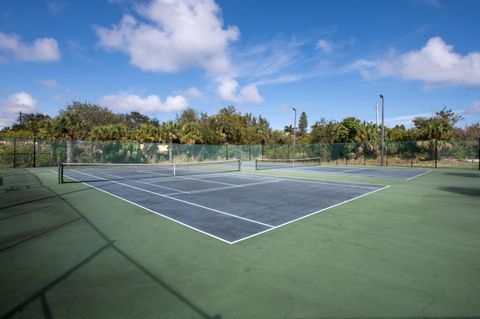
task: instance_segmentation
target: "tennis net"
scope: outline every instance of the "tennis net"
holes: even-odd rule
[[[321,165],[321,161],[319,157],[313,158],[291,159],[256,159],[255,166],[255,170],[264,170],[282,168],[304,167],[311,166],[316,166]]]
[[[138,179],[201,174],[220,173],[240,171],[240,160],[224,160],[220,161],[213,161],[180,163],[144,164],[132,163],[134,164],[114,163],[63,163],[59,165],[59,183],[72,182],[87,182],[107,180]]]

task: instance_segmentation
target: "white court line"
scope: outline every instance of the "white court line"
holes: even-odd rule
[[[396,170],[400,171],[407,168],[401,167],[388,167],[384,168],[371,166],[368,166],[364,168],[354,169],[350,169],[346,167],[342,166],[338,166],[338,167],[343,169],[341,170],[329,170],[327,169],[331,167],[333,168],[337,167],[337,166],[316,166],[317,170],[307,170],[310,171],[315,171],[321,173],[330,173],[333,175],[337,174],[343,176],[370,177],[368,178],[383,179],[410,180],[428,173],[432,171],[432,170],[427,171],[417,175],[410,178],[406,178],[399,176],[383,176],[367,174],[358,175],[352,174],[347,174],[353,172],[360,172],[364,170],[372,169],[377,170],[380,172],[385,171],[392,171]],[[319,168],[324,168],[327,170],[318,169]],[[305,168],[311,168],[309,167],[302,167]]]
[[[355,168],[357,169],[345,167],[340,167],[341,170],[338,170],[338,168],[334,170],[322,169],[327,167],[319,166],[315,166],[316,169],[308,170],[309,171],[313,171],[320,172],[325,173],[323,172],[330,173],[335,173],[354,172],[365,170],[367,168]]]
[[[147,182],[135,180],[131,180],[131,181],[144,184],[149,185],[160,188],[167,189],[178,192],[179,193],[184,193],[184,191],[177,189],[168,187],[155,184]]]
[[[141,191],[170,199],[176,201],[181,202],[185,204],[197,207],[215,212],[235,218],[243,220],[268,227],[275,227],[271,225],[239,216],[222,211],[201,205],[169,196],[144,189],[123,183],[104,179],[105,181],[110,182]],[[79,172],[81,171],[71,170],[88,176],[97,177],[87,173]]]
[[[352,201],[360,198],[374,193],[385,189],[390,187],[390,185],[385,186],[385,187],[378,189],[372,191],[358,196],[344,201],[311,213],[300,217],[289,221],[279,225],[275,226],[274,227],[257,233],[231,242],[231,244],[235,244],[242,241],[259,235],[267,232],[284,226],[289,224],[300,220],[311,216],[316,214]]]
[[[195,181],[207,182],[219,184],[233,186],[238,184],[234,184],[223,182],[209,180],[199,179],[191,177],[183,176],[174,176],[181,179],[197,180]],[[205,175],[204,173],[203,175]],[[207,176],[208,178],[208,175]]]
[[[355,188],[371,188],[378,189],[378,186],[354,185],[346,184],[342,184],[323,182],[319,182],[312,180],[313,181],[305,180],[291,180],[291,181],[304,183],[321,184],[325,184],[337,186],[343,186]],[[287,180],[289,179],[284,179]]]
[[[154,186],[160,188],[166,189],[178,192],[180,193],[184,191],[177,189],[168,187],[155,184],[152,183],[135,180],[130,179],[126,178],[122,178],[122,180],[126,180],[130,181],[144,184]],[[104,175],[106,175],[114,177],[118,177],[118,176],[106,173],[101,173]],[[80,173],[79,171],[73,170],[73,171]],[[96,175],[92,175],[90,176],[94,176]],[[101,178],[100,176],[99,178]]]
[[[341,171],[344,172],[349,172],[347,173],[352,172],[357,172],[362,171],[367,169],[365,168],[360,168],[358,169],[348,169]]]
[[[304,182],[320,184],[333,185],[349,187],[358,188],[378,188],[378,186],[385,186],[383,185],[368,184],[354,183],[356,184],[350,183],[346,183],[326,180],[322,181],[315,179],[305,178],[303,179],[286,176],[281,176],[281,179],[285,181],[291,181]],[[245,173],[241,173],[251,176],[254,176],[269,177],[273,179],[275,175],[270,175],[272,176],[260,174]]]
[[[228,244],[234,244],[270,231],[311,216],[316,214],[338,206],[385,189],[391,187],[388,185],[383,187],[347,200],[322,209],[287,222],[276,226],[270,226],[271,228],[261,232],[256,233],[252,235],[233,241],[229,241],[222,238],[201,230],[160,213],[136,203],[128,200],[122,197],[118,196],[100,188],[94,186],[88,183],[82,182],[82,183],[107,194],[146,210],[150,212],[163,217],[167,219],[211,237],[222,241]],[[348,184],[336,183],[324,183],[327,184],[334,184],[348,186]],[[286,180],[296,180],[290,178]],[[75,180],[77,180],[71,177],[67,177]],[[55,174],[58,172],[51,171]],[[265,176],[269,178],[269,176]]]
[[[119,196],[97,187],[86,182],[82,182],[74,178],[67,176],[66,177],[73,180],[74,180],[90,187],[97,190],[112,196],[116,198],[138,207],[146,210],[154,214],[158,215],[176,223],[186,227],[203,234],[219,240],[228,244],[232,244],[233,243],[222,238],[201,230],[170,217],[153,210],[134,202]],[[53,172],[53,173],[58,175],[58,172],[56,172],[52,170],[49,171]]]
[[[429,170],[427,171],[422,173],[407,179],[406,180],[408,181],[418,177],[426,174],[431,172],[433,170]]]
[[[318,170],[311,174],[315,176],[316,172],[320,175],[324,173],[334,175],[344,176],[351,177],[366,177],[376,179],[384,179],[403,180],[407,181],[420,176],[428,173],[433,170],[428,171],[407,179],[403,177],[399,176],[389,176],[385,175],[383,176],[368,174],[349,174],[349,172],[353,172],[353,170],[329,171],[325,170],[321,171]],[[387,168],[391,171],[396,170],[401,170],[404,168],[400,168],[394,167],[396,168]],[[369,169],[378,169],[381,173],[382,169],[381,168],[369,167]],[[342,185],[346,185],[341,183],[337,182],[337,184]],[[358,185],[368,185],[366,184],[362,184],[358,183]],[[366,168],[359,170],[368,170]],[[282,178],[287,178],[286,176],[282,176]],[[252,174],[250,173],[244,173],[247,174]],[[259,174],[257,175],[264,176]],[[310,169],[309,172],[310,174]],[[293,179],[295,178],[290,178]]]
[[[241,184],[228,186],[213,188],[204,189],[191,191],[187,191],[175,193],[170,193],[164,195],[170,196],[184,194],[194,194],[203,193],[220,190],[241,188],[252,186],[261,185],[274,183],[282,181],[283,180],[279,179],[277,180],[272,180],[260,182],[244,184]]]

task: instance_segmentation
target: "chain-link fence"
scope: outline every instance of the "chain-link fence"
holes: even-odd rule
[[[239,159],[243,161],[252,161],[257,158],[270,159],[314,158],[319,156],[323,165],[381,165],[381,146],[379,142],[337,143],[328,144],[266,145],[226,145],[141,143],[125,141],[110,141],[106,142],[86,141],[56,141],[25,139],[11,139],[1,138],[0,143],[0,167],[43,167],[54,166],[61,162],[94,163],[158,163],[167,161],[184,162],[230,159]],[[385,142],[384,162],[386,166],[431,167],[451,167],[480,169],[479,159],[480,155],[480,140],[458,140],[444,141],[431,140],[421,141]]]

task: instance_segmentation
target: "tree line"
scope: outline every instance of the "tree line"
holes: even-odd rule
[[[1,130],[0,136],[4,137],[31,138],[33,134],[39,139],[72,141],[77,140],[108,141],[108,140],[191,144],[291,144],[295,135],[298,144],[330,143],[373,142],[380,141],[380,128],[373,123],[359,120],[353,117],[346,117],[341,121],[321,119],[316,121],[309,127],[306,113],[302,112],[295,126],[289,125],[282,130],[273,129],[266,118],[248,113],[243,114],[230,105],[211,115],[188,108],[178,114],[174,120],[160,122],[156,119],[137,112],[122,114],[116,114],[108,108],[89,103],[73,102],[60,111],[58,115],[53,117],[39,113],[21,113],[12,125]],[[445,107],[430,117],[417,117],[413,119],[413,127],[407,129],[403,124],[385,128],[386,141],[412,141],[419,140],[476,139],[480,137],[480,124],[478,123],[461,128],[456,126],[463,117]]]

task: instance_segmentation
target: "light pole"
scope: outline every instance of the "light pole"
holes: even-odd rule
[[[382,114],[381,133],[381,166],[384,166],[384,147],[385,149],[384,140],[384,97],[381,93],[379,96],[382,100]]]
[[[293,135],[293,159],[297,158],[296,157],[296,111],[297,111],[295,107],[292,107],[292,109],[294,112],[294,118]]]

